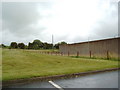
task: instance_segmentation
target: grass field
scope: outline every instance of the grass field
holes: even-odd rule
[[[0,47],[0,81],[2,81],[2,49]]]
[[[3,49],[2,52],[2,72],[3,76],[2,79],[3,81],[8,80],[14,79],[27,78],[35,77],[40,76],[49,76],[54,75],[67,74],[81,72],[97,70],[100,70],[108,68],[114,68],[118,67],[118,61],[107,60],[99,59],[80,58],[75,58],[64,56],[60,56],[50,55],[40,54],[39,51],[29,50],[31,51],[25,50],[18,50],[10,49],[12,50],[7,49]]]

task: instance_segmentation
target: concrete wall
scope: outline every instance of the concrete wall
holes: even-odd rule
[[[85,42],[73,44],[61,45],[59,47],[60,52],[61,52],[65,55],[76,55],[78,54],[80,56],[97,57],[106,58],[118,58],[118,40],[120,40],[120,38],[112,38],[110,39],[99,40],[93,41]]]

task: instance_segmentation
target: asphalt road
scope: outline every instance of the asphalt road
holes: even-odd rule
[[[63,79],[58,79],[53,81],[53,82],[63,88],[118,88],[118,71],[113,71],[109,72],[106,72],[95,74],[83,76],[73,78]],[[53,85],[47,81],[43,82],[42,82],[36,81],[38,82],[33,82],[28,84],[16,85],[10,86],[7,88],[55,88],[54,85]]]

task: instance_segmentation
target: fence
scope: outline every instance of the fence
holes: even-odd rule
[[[44,51],[39,52],[42,54],[55,55],[61,55],[62,57],[63,53],[61,52],[56,52],[52,51],[54,52]]]

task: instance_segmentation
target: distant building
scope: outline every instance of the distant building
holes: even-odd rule
[[[94,57],[109,58],[118,58],[119,52],[119,45],[120,37],[116,37],[118,38],[114,38],[99,40],[91,41],[78,43],[70,44],[60,45],[59,48],[60,52],[64,54],[65,55],[69,55],[73,56],[77,55],[85,57]]]

